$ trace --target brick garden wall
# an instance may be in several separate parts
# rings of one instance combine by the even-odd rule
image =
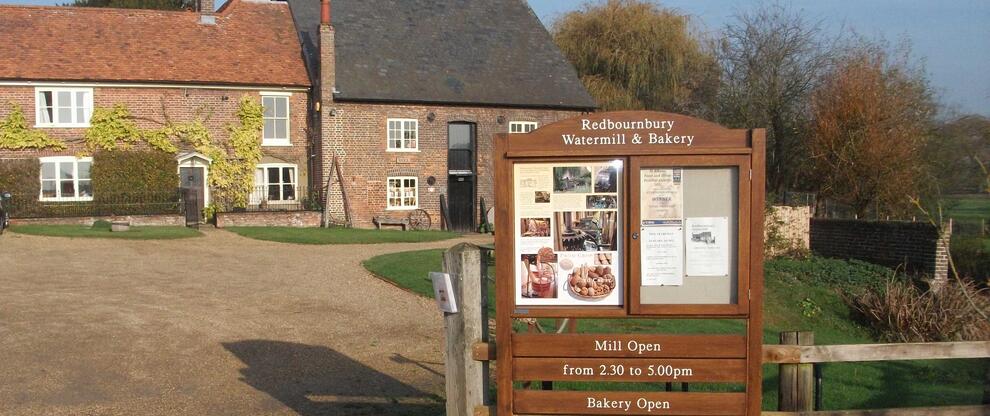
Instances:
[[[931,276],[937,280],[948,279],[948,246],[951,233],[951,222],[940,236],[936,227],[929,224],[917,222],[848,220],[832,219],[812,219],[810,223],[810,248],[817,254],[828,257],[861,260],[894,268],[903,266],[908,272],[923,273]]]
[[[328,177],[332,155],[337,154],[341,157],[343,173],[354,226],[368,228],[373,227],[372,220],[374,216],[405,216],[404,212],[390,212],[386,210],[386,178],[390,176],[413,176],[419,178],[419,207],[428,211],[436,229],[440,224],[440,194],[447,194],[447,134],[448,122],[475,122],[477,138],[477,194],[475,219],[479,218],[480,198],[485,198],[487,208],[494,206],[494,162],[492,158],[495,133],[508,133],[510,121],[537,121],[540,127],[561,120],[578,116],[580,112],[572,111],[445,106],[347,103],[333,103],[336,116],[330,116],[330,106],[323,109],[323,141],[322,145],[324,177]],[[419,152],[387,152],[387,122],[388,118],[417,119],[419,124]],[[333,205],[340,197],[331,192],[329,204]],[[436,179],[435,185],[429,186],[426,179],[432,176]],[[432,112],[436,118],[430,122],[427,117]],[[500,116],[505,118],[503,124],[497,123]]]
[[[130,216],[100,216],[57,218],[10,219],[13,225],[32,225],[36,224],[51,225],[77,225],[92,226],[95,222],[100,220],[107,221],[128,221],[133,226],[185,226],[185,217],[181,215],[134,215]]]
[[[232,213],[218,213],[216,220],[216,227],[221,228],[234,226],[281,227],[321,227],[322,214],[320,212],[308,211],[294,211],[292,212],[254,212]]]
[[[765,233],[769,233],[771,229],[776,229],[780,237],[786,240],[791,248],[808,249],[810,245],[810,224],[811,214],[810,207],[806,206],[790,207],[792,206],[771,206],[768,211],[764,228]],[[773,251],[772,246],[769,250]],[[771,252],[772,255],[777,253]]]

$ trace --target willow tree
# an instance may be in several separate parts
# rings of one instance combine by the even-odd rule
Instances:
[[[862,218],[872,211],[876,216],[906,214],[911,208],[909,197],[919,195],[931,182],[926,168],[927,162],[923,150],[932,136],[936,106],[931,88],[923,71],[912,66],[907,52],[890,54],[886,45],[862,41],[844,52],[812,96],[812,120],[809,142],[813,174],[820,196],[848,205]]]
[[[564,15],[552,26],[552,35],[556,44],[577,70],[582,81],[604,110],[643,109],[686,113],[704,117],[710,114],[718,82],[718,71],[714,56],[704,48],[698,36],[691,32],[689,17],[640,0],[610,0],[603,4],[586,4],[579,10]]]

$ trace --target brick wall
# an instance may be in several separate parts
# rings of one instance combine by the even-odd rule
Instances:
[[[221,228],[235,226],[248,226],[271,227],[277,226],[286,227],[321,227],[322,214],[320,212],[306,211],[293,211],[291,212],[254,212],[232,213],[217,213],[216,227]]]
[[[810,222],[811,216],[810,207],[806,206],[793,207],[789,206],[771,206],[768,212],[764,229],[765,233],[769,233],[772,229],[776,229],[780,237],[787,241],[788,248],[808,249],[810,245]],[[782,248],[767,247],[771,255],[779,254],[774,250],[781,250]]]
[[[247,94],[260,102],[259,90],[188,88],[140,88],[108,85],[93,87],[94,107],[109,108],[116,104],[123,104],[129,108],[138,126],[144,128],[159,128],[166,116],[175,121],[188,121],[202,119],[214,138],[224,141],[230,137],[226,126],[240,122],[236,115],[241,97]],[[292,147],[263,147],[263,162],[293,163],[298,165],[298,184],[308,186],[308,152],[309,146],[307,122],[309,100],[306,92],[294,92],[290,100],[290,136]],[[63,140],[69,146],[65,151],[37,150],[0,150],[0,158],[35,158],[47,156],[70,156],[78,154],[85,149],[82,138],[86,128],[43,128],[49,135]],[[29,126],[35,125],[35,86],[0,86],[0,118],[6,117],[12,110],[12,103],[20,106],[23,110]]]
[[[948,247],[951,228],[951,221],[940,236],[937,228],[927,223],[915,222],[847,220],[833,219],[812,219],[810,229],[810,249],[816,253],[828,257],[861,260],[894,268],[903,266],[908,272],[923,273],[931,276],[937,280],[946,280],[948,275]]]
[[[475,218],[480,214],[480,199],[484,198],[488,207],[494,206],[493,162],[494,138],[495,133],[508,133],[510,121],[536,121],[541,126],[580,115],[577,111],[446,106],[346,103],[336,102],[332,108],[336,115],[330,116],[331,108],[326,106],[322,113],[324,134],[322,145],[324,177],[328,177],[332,155],[339,154],[354,226],[372,227],[372,217],[379,215],[404,216],[404,212],[390,212],[386,210],[386,178],[390,176],[416,176],[419,180],[419,208],[429,211],[435,228],[440,224],[440,194],[447,194],[447,146],[448,122],[468,122],[476,124],[477,146],[477,194]],[[387,152],[387,122],[388,118],[417,119],[419,124],[419,148],[417,152]],[[435,185],[429,186],[426,179],[432,176],[436,179]],[[331,194],[331,206],[339,195]],[[431,112],[434,116],[433,122],[427,118]],[[498,124],[500,116],[505,121]]]
[[[185,217],[181,215],[134,215],[130,216],[103,216],[56,218],[11,219],[12,225],[30,225],[34,224],[55,225],[79,225],[92,226],[94,222],[99,220],[110,221],[128,221],[133,226],[185,226]]]

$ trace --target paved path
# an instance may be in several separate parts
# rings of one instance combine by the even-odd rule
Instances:
[[[432,300],[421,298],[376,279],[359,265],[363,259],[390,252],[447,247],[462,241],[491,242],[483,236],[431,243],[351,246],[303,246],[251,240],[213,229],[203,238],[169,241],[134,241],[48,238],[5,233],[0,239],[0,415],[442,415],[439,396],[443,393],[442,320]]]

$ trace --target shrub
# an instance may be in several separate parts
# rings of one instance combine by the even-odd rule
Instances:
[[[33,212],[39,209],[38,198],[40,190],[39,173],[40,165],[37,159],[6,159],[0,161],[0,192],[6,191],[12,194],[8,208],[12,216],[17,217],[29,216]]]
[[[884,340],[896,342],[920,342],[978,340],[990,339],[990,324],[977,313],[964,292],[969,291],[978,308],[990,314],[990,301],[985,290],[978,290],[972,282],[966,282],[962,285],[953,282],[937,291],[921,289],[912,282],[905,279],[894,279],[886,282],[882,288],[872,288],[863,293],[852,296],[845,296],[846,300],[877,333]]]
[[[978,238],[964,237],[962,238],[954,238],[951,243],[951,252],[953,261],[961,277],[971,280],[980,285],[986,286],[990,280],[990,250],[986,239]]]
[[[172,154],[151,150],[133,150],[129,151],[103,151],[95,154],[92,169],[92,178],[94,197],[93,206],[95,215],[157,214],[178,212],[178,184],[177,163]]]

